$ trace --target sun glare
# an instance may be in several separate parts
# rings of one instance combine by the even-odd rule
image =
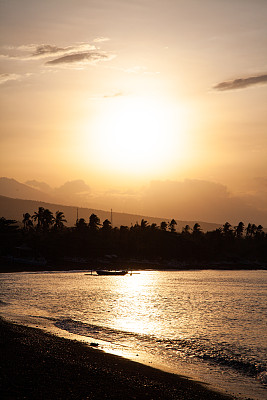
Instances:
[[[182,157],[184,150],[186,140],[184,132],[183,119],[178,110],[169,104],[164,103],[151,98],[134,98],[128,97],[109,99],[111,104],[108,105],[94,123],[93,129],[90,133],[90,146],[94,148],[95,160],[102,168],[127,173],[141,174],[145,175],[161,169],[165,166],[172,162],[174,158]]]

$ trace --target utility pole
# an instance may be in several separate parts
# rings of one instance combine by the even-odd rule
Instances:
[[[111,224],[112,229],[113,227],[113,219],[112,208],[111,210],[111,222],[110,220]]]

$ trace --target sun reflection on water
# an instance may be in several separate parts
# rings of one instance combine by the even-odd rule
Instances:
[[[134,273],[133,276],[127,276],[122,280],[116,280],[114,283],[116,292],[117,290],[118,296],[116,302],[116,313],[114,314],[112,323],[120,330],[142,334],[160,331],[160,326],[159,313],[156,306],[156,302],[152,300],[157,297],[156,291],[157,285],[155,285],[155,276],[152,281],[149,273]]]

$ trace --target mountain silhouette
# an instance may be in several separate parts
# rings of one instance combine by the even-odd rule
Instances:
[[[101,223],[106,219],[111,220],[111,211],[108,211],[83,207],[79,208],[73,206],[69,206],[41,201],[12,198],[0,195],[0,217],[4,217],[7,219],[13,219],[21,223],[24,214],[28,212],[31,216],[40,207],[47,208],[55,214],[58,211],[62,211],[64,214],[67,221],[66,226],[75,226],[78,211],[78,218],[84,218],[87,223],[89,222],[89,216],[92,214],[96,214],[100,219]],[[134,225],[136,222],[141,223],[142,219],[147,221],[150,224],[155,223],[159,226],[162,221],[169,221],[165,218],[154,217],[134,214],[121,213],[113,211],[112,215],[113,225],[118,227],[122,225],[129,226]],[[202,222],[202,221],[181,221],[177,220],[177,231],[181,230],[184,226],[188,225],[192,228],[196,222],[200,223],[202,231],[213,230],[219,227],[219,224]]]
[[[45,193],[38,189],[33,188],[25,184],[19,182],[14,179],[4,177],[0,177],[0,195],[6,196],[8,197],[29,200],[33,200],[53,202],[54,201],[53,197],[46,193]]]

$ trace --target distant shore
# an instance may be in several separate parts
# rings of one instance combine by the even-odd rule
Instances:
[[[228,400],[236,398],[210,390],[205,386],[177,375],[168,373],[94,349],[82,343],[61,338],[45,333],[39,329],[16,325],[0,319],[1,359],[0,395],[1,399],[57,399],[124,400],[129,399],[146,400]]]
[[[220,270],[267,270],[267,263],[262,263],[246,260],[242,262],[230,262],[226,261],[206,262],[174,262],[166,260],[161,262],[145,260],[131,260],[123,259],[111,262],[109,261],[95,259],[87,261],[65,260],[49,262],[44,266],[35,265],[34,263],[27,263],[27,259],[20,263],[12,261],[12,258],[0,257],[0,273],[17,272],[31,272],[54,271],[84,270],[84,271],[100,269],[109,269],[113,270],[125,269],[130,271],[139,270],[185,270],[207,270],[211,269]]]

